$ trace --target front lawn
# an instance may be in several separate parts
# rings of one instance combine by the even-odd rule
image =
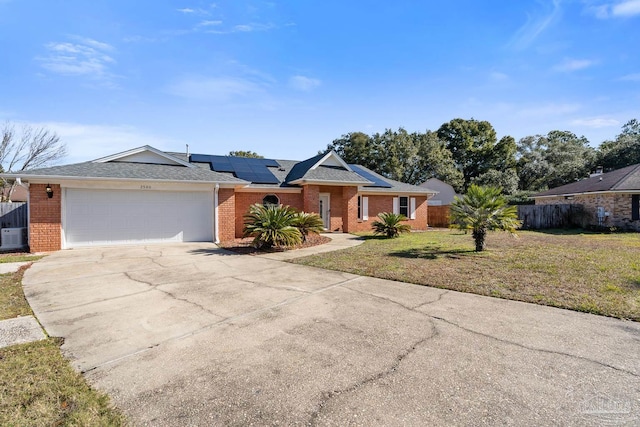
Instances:
[[[0,426],[119,426],[127,424],[124,416],[110,405],[108,396],[91,389],[80,373],[76,372],[60,352],[61,339],[49,338],[41,341],[0,348]],[[0,275],[0,320],[33,314],[24,296],[21,282],[25,266],[17,272]]]
[[[518,239],[506,233],[488,233],[486,252],[476,253],[471,235],[447,230],[408,234],[396,239],[384,239],[368,235],[364,244],[353,248],[297,259],[291,262],[369,276],[546,305],[640,321],[640,234],[603,234],[555,231],[549,232],[520,231]]]

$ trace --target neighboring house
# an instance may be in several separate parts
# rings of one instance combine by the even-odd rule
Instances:
[[[364,167],[345,163],[334,151],[300,162],[292,161],[162,152],[149,145],[92,161],[1,175],[6,179],[19,179],[29,185],[30,217],[29,235],[30,251],[36,252],[95,245],[129,244],[179,241],[228,241],[242,236],[243,217],[253,203],[276,203],[289,205],[301,211],[319,213],[328,231],[356,232],[370,230],[372,221],[382,212],[395,212],[405,214],[412,229],[423,230],[427,229],[427,199],[435,194],[432,190],[387,179]]]
[[[453,201],[455,196],[457,195],[453,187],[449,184],[443,181],[436,178],[431,178],[419,185],[421,186],[437,192],[434,196],[429,198],[428,203],[429,206],[435,206],[450,205]]]
[[[579,204],[584,206],[587,214],[587,221],[588,225],[614,226],[622,229],[640,231],[640,163],[610,172],[601,174],[594,174],[589,178],[542,192],[532,196],[536,205],[553,204]]]
[[[12,194],[11,193],[10,202],[28,202],[28,191],[26,187],[21,185],[16,185]],[[11,189],[10,185],[2,188],[4,198],[9,198],[9,194]]]

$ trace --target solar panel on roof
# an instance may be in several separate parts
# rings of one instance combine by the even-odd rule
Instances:
[[[267,167],[278,167],[279,165],[275,160],[267,159],[245,158],[240,157],[218,156],[193,154],[189,157],[191,162],[195,162],[210,163],[212,170],[218,172],[232,172],[236,177],[253,183],[268,184],[278,184],[279,181]]]
[[[392,185],[391,185],[379,177],[371,173],[358,165],[350,164],[349,166],[359,175],[374,183],[369,185],[365,185],[365,187],[373,187],[388,188],[392,188]]]

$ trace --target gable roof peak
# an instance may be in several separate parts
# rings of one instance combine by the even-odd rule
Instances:
[[[92,161],[92,163],[124,162],[137,163],[143,163],[158,164],[182,166],[191,168],[195,166],[177,157],[148,145],[144,145],[133,149],[97,159]]]

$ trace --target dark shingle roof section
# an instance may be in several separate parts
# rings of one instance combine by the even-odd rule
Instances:
[[[115,161],[103,163],[97,163],[89,161],[75,164],[23,171],[18,174],[22,176],[48,176],[78,178],[132,179],[174,181],[194,181],[228,183],[236,183],[240,184],[247,183],[228,174],[222,174],[196,167],[191,167],[140,163],[120,162]]]
[[[583,180],[568,184],[535,194],[531,197],[555,196],[587,193],[594,192],[619,191],[640,191],[640,164],[636,164],[610,172],[588,178]]]
[[[312,167],[320,160],[326,155],[324,154],[318,154],[318,155],[306,160],[296,163],[285,178],[285,182],[291,182],[303,178],[308,171]]]

